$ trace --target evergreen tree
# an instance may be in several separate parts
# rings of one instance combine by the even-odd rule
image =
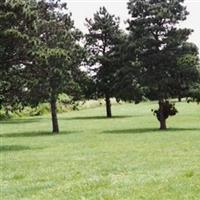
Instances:
[[[173,96],[174,92],[174,85],[177,75],[180,71],[177,64],[180,60],[178,50],[187,40],[191,32],[191,29],[183,29],[177,28],[177,24],[181,21],[185,20],[188,13],[185,6],[183,4],[185,0],[130,0],[128,4],[128,9],[131,16],[128,29],[133,39],[131,42],[133,42],[136,48],[136,58],[141,64],[140,82],[143,86],[148,87],[149,92],[147,96],[150,97],[153,93],[155,98],[159,100],[159,109],[155,112],[160,124],[160,129],[166,129],[166,119],[170,116],[175,115],[177,111],[172,104],[169,103],[167,99]],[[176,94],[180,94],[180,86],[176,90]],[[190,79],[191,83],[192,79]]]
[[[120,36],[121,32],[119,28],[119,19],[113,15],[109,14],[105,7],[101,7],[99,11],[94,14],[94,19],[86,19],[87,23],[88,30],[88,34],[86,34],[86,42],[85,46],[88,51],[88,56],[87,63],[90,67],[90,70],[94,80],[96,88],[96,93],[97,97],[104,97],[106,104],[106,109],[107,117],[112,117],[111,107],[111,103],[110,98],[115,96],[113,88],[115,82],[115,78],[116,66],[112,63],[114,63],[113,58],[114,48],[117,43]]]
[[[32,104],[36,104],[40,102],[49,102],[51,107],[53,133],[58,133],[59,130],[56,105],[59,94],[63,93],[67,93],[71,92],[72,88],[78,87],[77,83],[75,83],[76,79],[75,75],[81,72],[79,68],[83,55],[83,51],[79,44],[79,41],[82,35],[80,31],[79,31],[74,27],[74,23],[71,19],[71,15],[68,11],[66,4],[59,1],[50,0],[52,1],[40,0],[37,5],[37,12],[38,16],[36,24],[37,29],[36,31],[36,35],[40,42],[39,43],[37,53],[36,51],[33,67],[29,69],[28,73],[32,74],[32,78],[33,80],[32,85],[29,86],[30,100]]]
[[[0,3],[0,78],[0,106],[3,106],[7,109],[13,109],[20,106],[24,96],[26,84],[25,77],[23,76],[26,66],[30,65],[32,61],[32,52],[36,42],[36,40],[33,36],[35,16],[34,11],[30,8],[34,1],[28,1],[20,0],[16,1],[8,0],[2,0]]]

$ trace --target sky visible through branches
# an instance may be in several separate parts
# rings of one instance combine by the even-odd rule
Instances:
[[[63,0],[63,2],[67,2],[70,12],[72,12],[72,18],[74,19],[76,27],[80,29],[81,31],[86,32],[87,29],[84,24],[85,24],[85,18],[92,18],[93,14],[98,10],[100,6],[105,6],[110,13],[120,17],[121,21],[121,28],[126,29],[127,25],[125,23],[129,16],[128,14],[127,5],[128,0]],[[190,41],[195,43],[198,47],[200,50],[200,26],[199,22],[200,18],[200,0],[185,0],[185,4],[187,7],[187,9],[190,13],[186,21],[179,25],[182,27],[185,27],[193,29],[194,31],[190,37]]]

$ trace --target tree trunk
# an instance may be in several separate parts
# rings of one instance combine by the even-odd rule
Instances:
[[[53,130],[51,131],[55,134],[58,134],[59,133],[59,129],[57,115],[56,100],[55,96],[53,95],[52,95],[50,104],[51,106],[51,110],[52,122],[52,126]]]
[[[108,94],[106,94],[105,97],[106,105],[106,109],[107,117],[110,118],[112,117],[111,106],[110,98]]]
[[[166,130],[167,128],[166,123],[166,119],[164,115],[164,102],[163,101],[159,101],[159,118],[160,126],[160,130]]]
[[[182,100],[181,96],[179,96],[178,99],[179,102],[183,101]]]
[[[166,120],[167,119],[164,118],[160,119],[160,130],[166,130],[167,128],[166,124]]]

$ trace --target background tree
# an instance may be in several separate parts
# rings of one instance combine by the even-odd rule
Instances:
[[[174,91],[174,96],[177,96],[177,91],[179,92],[178,97],[179,101],[181,101],[181,98],[190,96],[190,91],[196,81],[197,83],[200,78],[199,67],[198,47],[195,44],[186,42],[187,43],[184,43],[178,48],[177,53],[178,54],[177,61],[177,68],[175,72],[174,73],[174,82],[172,87]]]
[[[193,85],[190,89],[189,96],[193,99],[188,99],[188,102],[192,101],[196,101],[199,105],[200,101],[200,80],[199,82]]]
[[[128,9],[131,16],[128,29],[133,38],[132,42],[136,45],[137,59],[141,64],[141,84],[149,89],[148,97],[154,94],[155,98],[159,100],[159,109],[155,112],[160,123],[160,129],[166,129],[166,119],[171,115],[175,115],[176,111],[173,105],[169,103],[167,99],[173,96],[174,92],[174,88],[173,84],[176,80],[178,72],[181,71],[177,68],[177,64],[181,60],[177,51],[187,40],[191,32],[191,29],[183,29],[177,28],[177,24],[181,21],[185,20],[188,13],[185,6],[183,4],[184,0],[169,1],[167,0],[130,0],[128,4]],[[176,89],[176,94],[180,94],[180,87]]]
[[[113,55],[112,53],[113,60],[112,58],[113,62],[112,64],[116,67],[115,77],[115,81],[113,87],[116,99],[119,101],[121,100],[126,101],[138,103],[142,101],[144,96],[144,91],[146,89],[142,87],[139,82],[140,76],[141,63],[137,60],[136,56],[135,47],[134,43],[130,42],[132,40],[130,35],[124,32],[122,32],[120,37],[118,37],[118,42],[113,49]]]
[[[87,23],[88,30],[88,34],[86,34],[86,42],[85,46],[89,53],[87,63],[90,67],[90,71],[92,75],[96,87],[96,91],[97,97],[105,97],[107,117],[112,117],[111,107],[111,103],[110,98],[115,96],[114,92],[113,87],[115,80],[115,75],[116,67],[113,63],[113,56],[112,56],[114,49],[113,49],[117,43],[120,36],[119,22],[119,18],[118,18],[113,15],[109,14],[105,7],[101,7],[99,11],[94,14],[94,19],[86,19]]]

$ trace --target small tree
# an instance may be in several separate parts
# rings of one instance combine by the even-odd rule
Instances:
[[[131,42],[136,46],[136,58],[141,64],[140,83],[149,90],[146,97],[150,97],[153,93],[155,98],[159,100],[159,109],[156,111],[157,117],[160,123],[160,129],[166,129],[166,119],[171,115],[175,115],[176,113],[173,105],[169,103],[167,99],[173,96],[174,92],[179,95],[181,89],[174,84],[177,80],[177,76],[180,71],[180,65],[178,68],[178,65],[180,58],[179,50],[187,40],[191,32],[191,29],[181,29],[176,26],[179,22],[185,20],[188,13],[185,6],[183,4],[184,0],[169,1],[167,0],[130,0],[128,4],[128,8],[130,16],[128,31],[129,30],[133,40]],[[190,77],[190,83],[194,81]]]
[[[94,14],[94,19],[86,19],[88,30],[88,34],[86,34],[86,42],[85,46],[88,51],[88,56],[87,63],[90,67],[90,70],[94,80],[96,88],[96,93],[98,97],[105,97],[107,117],[112,117],[111,106],[110,98],[115,96],[114,92],[113,87],[115,80],[114,75],[115,77],[116,67],[114,64],[113,57],[114,48],[117,43],[120,36],[119,23],[119,19],[113,15],[109,14],[105,7],[101,7],[99,11]]]

